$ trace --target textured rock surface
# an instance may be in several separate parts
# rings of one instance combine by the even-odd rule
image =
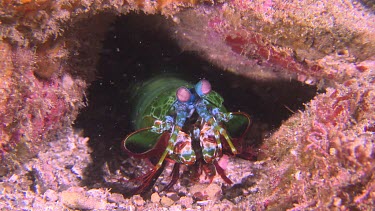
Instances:
[[[368,209],[374,206],[373,190],[374,184],[373,172],[375,167],[374,162],[374,143],[375,139],[374,128],[375,113],[373,109],[374,95],[374,78],[375,63],[366,61],[355,65],[341,65],[340,67],[349,72],[354,71],[353,78],[335,86],[327,89],[326,93],[319,95],[307,105],[306,111],[296,115],[288,120],[272,137],[265,141],[262,150],[264,154],[264,159],[268,159],[267,164],[267,179],[260,183],[266,183],[272,193],[267,191],[262,194],[265,201],[260,203],[264,205],[266,200],[269,207],[279,207],[282,203],[285,208],[305,209],[311,207],[328,207],[332,209]]]
[[[299,210],[310,209],[369,209],[374,206],[374,175],[375,91],[375,33],[373,5],[370,1],[275,1],[269,0],[247,1],[238,0],[206,2],[190,1],[93,1],[5,0],[0,3],[0,119],[1,187],[0,206],[5,209],[22,208],[35,210],[49,207],[53,209],[115,209],[136,208],[161,209],[161,204],[135,196],[127,200],[97,184],[90,189],[81,181],[91,177],[83,172],[90,163],[89,152],[85,144],[86,139],[72,133],[70,127],[84,103],[87,85],[96,79],[96,65],[104,35],[117,15],[125,15],[132,11],[141,11],[148,14],[162,13],[166,18],[157,23],[171,33],[182,50],[193,50],[203,58],[224,69],[261,81],[276,81],[280,79],[295,79],[308,84],[314,84],[325,90],[307,104],[304,111],[297,112],[260,145],[258,162],[251,162],[245,167],[237,158],[230,162],[227,175],[242,173],[241,182],[231,187],[222,187],[223,192],[215,192],[209,200],[204,193],[193,195],[187,186],[179,184],[174,187],[185,195],[175,201],[173,195],[163,193],[158,197],[172,209],[190,208],[197,209],[251,208],[266,209],[278,208]],[[108,170],[107,182],[118,182],[123,174],[112,174],[113,170]],[[220,186],[221,182],[215,181],[215,185]]]
[[[90,188],[83,187],[83,179],[92,176],[85,174],[85,170],[91,161],[89,152],[91,152],[87,144],[89,139],[81,136],[70,131],[65,138],[50,142],[46,147],[44,151],[39,153],[37,157],[25,163],[16,171],[6,177],[2,177],[0,184],[0,209],[5,210],[25,209],[30,210],[60,210],[68,208],[73,210],[80,209],[90,210],[139,209],[158,210],[167,207],[170,209],[180,210],[184,208],[202,209],[211,208],[233,207],[235,205],[227,200],[223,203],[216,197],[220,197],[220,178],[215,179],[215,184],[205,185],[208,189],[203,191],[209,196],[204,200],[198,200],[195,204],[192,195],[197,191],[182,190],[178,193],[187,195],[183,197],[178,196],[176,192],[162,193],[161,197],[156,193],[145,201],[140,195],[135,195],[130,198],[124,198],[123,194],[113,193],[108,189],[100,188]],[[241,172],[236,169],[236,173],[245,174],[251,168],[242,168]],[[235,159],[229,163],[233,166],[244,165],[238,162],[238,165]],[[232,170],[227,172],[231,174]]]

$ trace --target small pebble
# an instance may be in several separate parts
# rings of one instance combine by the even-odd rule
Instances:
[[[206,188],[205,192],[207,193],[208,199],[215,200],[217,200],[221,198],[222,194],[222,190],[220,186],[216,184],[211,184]]]
[[[166,207],[169,207],[174,204],[174,201],[171,199],[165,196],[164,195],[161,199],[161,204]]]
[[[151,196],[151,201],[154,203],[159,203],[160,201],[160,197],[158,193],[156,192],[154,192]]]
[[[207,200],[203,200],[205,201],[197,201],[197,203],[196,201],[197,205],[202,206],[204,206],[208,204],[210,202]]]
[[[132,197],[133,203],[134,205],[139,206],[143,206],[145,203],[144,199],[139,195],[135,195]]]
[[[208,197],[201,192],[195,192],[193,195],[194,199],[198,200],[199,201],[208,199],[206,198]]]
[[[77,178],[82,179],[83,177],[83,169],[82,169],[76,165],[75,165],[71,168],[71,172],[77,175]]]
[[[112,193],[107,199],[108,202],[113,203],[120,203],[124,201],[124,198],[122,194],[116,193]]]
[[[177,193],[173,192],[170,192],[166,194],[166,196],[174,201],[178,201],[180,198]]]
[[[192,197],[184,196],[180,198],[179,203],[185,208],[192,208],[193,200],[193,198]]]
[[[48,201],[50,201],[54,202],[58,200],[58,193],[57,195],[56,191],[49,189],[44,193],[44,198]]]
[[[71,209],[92,210],[101,210],[105,209],[106,203],[105,201],[98,198],[92,197],[88,197],[86,196],[84,191],[76,191],[80,189],[69,188],[67,191],[64,191],[60,193],[60,199],[63,204]]]

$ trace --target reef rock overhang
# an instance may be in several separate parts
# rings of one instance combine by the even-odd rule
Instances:
[[[316,84],[327,89],[327,93],[317,96],[307,107],[306,111],[296,115],[284,124],[274,136],[264,143],[263,159],[271,159],[265,168],[269,169],[260,185],[273,190],[273,194],[264,195],[258,201],[259,206],[271,206],[276,203],[284,203],[284,207],[300,206],[370,206],[373,198],[374,146],[375,117],[373,113],[374,91],[375,22],[373,13],[359,3],[330,1],[293,1],[289,2],[261,0],[257,1],[206,1],[202,2],[185,0],[169,1],[78,1],[20,0],[0,2],[0,56],[0,95],[0,137],[2,166],[0,174],[4,174],[20,162],[33,156],[46,142],[50,134],[63,131],[72,124],[83,104],[84,94],[88,84],[95,79],[95,66],[103,37],[109,25],[117,15],[125,15],[132,11],[154,14],[160,13],[167,17],[163,24],[174,36],[182,49],[196,51],[203,57],[226,70],[259,80],[275,80],[281,78],[292,78],[310,84]],[[324,195],[316,194],[328,185],[334,186]],[[354,184],[356,191],[346,194],[350,184]],[[313,190],[305,195],[298,192],[307,188]],[[319,178],[330,182],[316,186]],[[279,192],[287,188],[292,190],[283,194]],[[308,162],[308,156],[313,157],[313,164]],[[273,180],[269,185],[266,180]]]

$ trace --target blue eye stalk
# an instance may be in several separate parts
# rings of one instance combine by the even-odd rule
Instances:
[[[211,84],[207,80],[203,79],[196,84],[194,88],[189,89],[183,86],[179,87],[176,92],[177,101],[174,105],[175,109],[177,113],[177,120],[176,124],[181,127],[185,124],[186,118],[190,118],[194,112],[196,108],[199,108],[198,112],[202,114],[205,120],[209,118],[206,114],[207,114],[207,110],[203,104],[203,110],[201,109],[202,105],[202,101],[204,97],[208,95],[211,91]]]
[[[198,96],[202,97],[209,94],[211,91],[211,85],[207,80],[203,79],[199,81],[195,86],[195,90],[198,95]]]
[[[176,92],[176,96],[178,101],[186,103],[191,104],[195,103],[197,99],[201,98],[207,95],[211,92],[211,85],[207,80],[203,79],[202,79],[195,85],[194,89],[189,89],[183,86],[178,88]]]
[[[223,154],[234,155],[239,154],[238,149],[233,145],[240,142],[248,131],[250,127],[251,120],[248,114],[241,112],[227,112],[223,104],[223,98],[211,88],[211,84],[205,79],[200,80],[195,86],[187,85],[187,83],[179,79],[167,79],[154,80],[152,83],[145,83],[148,85],[140,90],[147,90],[143,95],[150,93],[149,98],[143,100],[139,104],[146,107],[137,108],[145,112],[138,121],[147,127],[141,128],[127,136],[123,142],[123,148],[130,156],[146,159],[153,157],[158,158],[158,162],[154,165],[153,169],[142,177],[143,183],[134,191],[138,193],[143,192],[153,184],[165,165],[165,162],[170,161],[175,163],[172,175],[172,180],[164,189],[170,189],[177,181],[179,177],[179,169],[180,165],[191,166],[197,162],[202,163],[198,166],[210,165],[214,165],[218,173],[226,183],[232,184],[231,180],[226,176],[223,168],[219,166],[218,161]],[[188,121],[196,111],[198,115],[197,120]],[[193,141],[199,143],[200,149],[193,148]],[[144,150],[140,152],[133,150],[134,146]],[[197,149],[201,156],[196,156]]]

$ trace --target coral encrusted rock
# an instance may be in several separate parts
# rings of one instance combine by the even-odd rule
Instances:
[[[278,127],[270,131],[257,146],[257,160],[242,170],[251,182],[245,185],[238,184],[228,190],[236,196],[230,197],[228,191],[217,191],[221,197],[213,197],[209,200],[199,200],[188,194],[175,201],[168,197],[176,194],[160,194],[162,204],[167,204],[172,209],[190,208],[203,209],[219,208],[261,210],[265,209],[316,210],[330,209],[337,210],[371,210],[375,205],[375,111],[375,24],[374,5],[372,1],[298,0],[110,0],[80,1],[72,0],[2,0],[0,4],[0,124],[0,199],[0,209],[11,209],[21,204],[25,209],[39,209],[45,205],[52,206],[56,209],[124,209],[128,204],[132,208],[163,209],[158,199],[153,203],[147,197],[133,196],[133,200],[127,199],[97,184],[88,188],[83,181],[91,176],[83,173],[91,161],[88,157],[89,151],[81,141],[87,140],[72,133],[74,122],[81,109],[88,104],[86,95],[91,84],[98,79],[97,66],[105,37],[118,17],[133,14],[154,15],[156,21],[152,25],[162,28],[181,51],[190,51],[221,69],[252,80],[272,83],[291,80],[298,81],[307,86],[315,86],[319,91],[315,98],[305,104],[304,110],[296,111]],[[56,140],[81,143],[81,147],[70,146],[64,147],[56,144]],[[47,155],[53,154],[53,150],[59,151],[55,161],[48,161]],[[122,59],[131,62],[136,56]],[[88,204],[81,200],[86,199],[94,203]],[[79,157],[79,150],[86,152]],[[34,167],[26,166],[34,161]]]

